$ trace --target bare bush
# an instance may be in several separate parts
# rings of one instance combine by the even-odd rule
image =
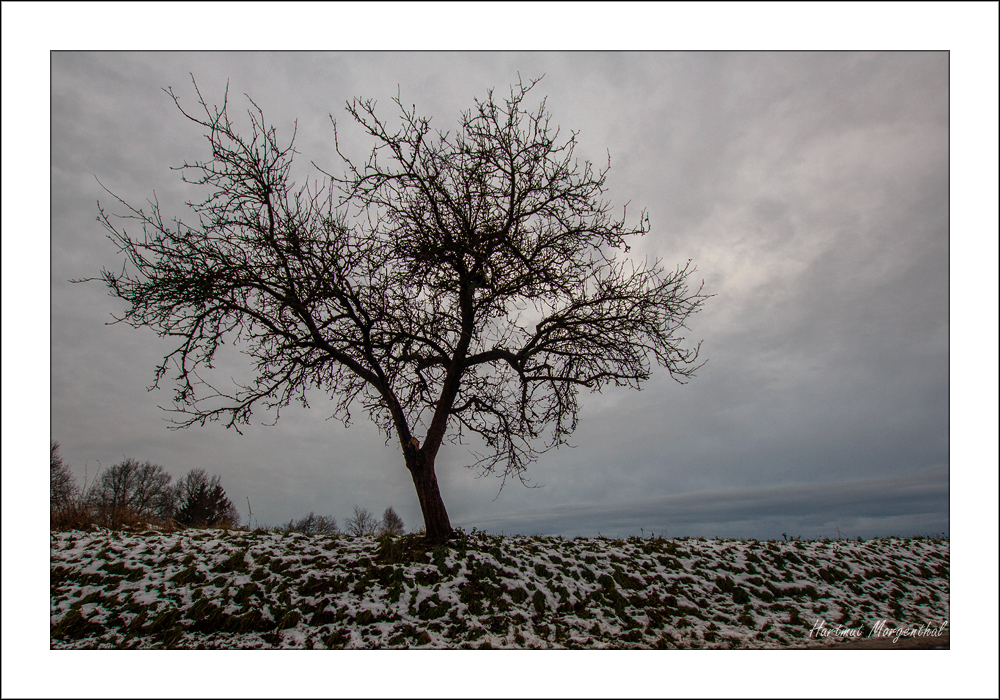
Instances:
[[[332,516],[316,516],[312,511],[306,516],[296,521],[293,519],[282,529],[286,532],[296,532],[310,535],[317,534],[324,535],[337,534],[339,530],[336,518]]]
[[[357,536],[369,536],[377,534],[378,530],[378,522],[372,514],[367,508],[360,508],[355,504],[353,511],[353,516],[348,518],[345,523],[345,527],[348,533]]]
[[[50,444],[50,510],[59,510],[67,507],[75,501],[79,492],[72,472],[59,453],[59,442],[52,440]]]

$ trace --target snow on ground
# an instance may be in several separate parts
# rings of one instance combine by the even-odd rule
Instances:
[[[62,532],[51,535],[51,648],[308,648],[791,648],[882,634],[920,636],[946,628],[949,617],[949,541],[931,538],[892,538],[863,541],[777,541],[635,538],[625,540],[464,534],[442,546],[428,547],[416,535],[386,539],[265,532],[190,530],[171,533]]]

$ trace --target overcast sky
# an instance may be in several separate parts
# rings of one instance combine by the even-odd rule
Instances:
[[[328,115],[339,118],[342,142],[358,156],[370,148],[346,117],[344,103],[355,96],[375,98],[388,118],[396,92],[441,130],[454,129],[459,113],[492,88],[503,94],[520,77],[545,77],[531,94],[532,105],[545,96],[555,124],[579,132],[578,156],[600,162],[611,156],[608,197],[615,203],[647,208],[652,230],[632,251],[673,266],[691,259],[711,298],[689,328],[708,362],[686,386],[659,371],[640,392],[617,390],[585,396],[574,448],[549,452],[529,469],[534,490],[481,478],[463,467],[469,454],[447,444],[438,459],[438,476],[453,524],[509,532],[575,535],[658,533],[755,537],[911,534],[948,532],[949,418],[949,58],[947,53],[603,53],[57,53],[52,54],[51,434],[80,478],[127,456],[160,464],[178,478],[193,467],[219,475],[234,503],[262,523],[279,523],[314,511],[345,519],[355,503],[378,513],[391,504],[414,529],[422,523],[413,487],[395,442],[388,444],[362,416],[347,430],[323,406],[286,411],[277,426],[252,425],[242,436],[217,424],[173,432],[158,405],[169,405],[170,389],[148,392],[155,365],[169,348],[152,331],[105,325],[123,306],[99,283],[69,284],[122,264],[96,219],[96,199],[115,209],[96,179],[127,201],[141,204],[155,192],[167,215],[190,218],[183,202],[203,197],[169,168],[207,156],[207,142],[161,89],[172,86],[186,107],[195,107],[191,72],[207,101],[221,101],[228,80],[231,109],[241,113],[252,96],[281,137],[288,137],[297,118],[298,178],[340,168]],[[919,499],[907,487],[919,482]]]

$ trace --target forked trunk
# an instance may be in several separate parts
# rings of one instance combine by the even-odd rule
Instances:
[[[425,525],[426,537],[432,541],[445,541],[452,535],[452,530],[447,512],[440,494],[433,463],[428,461],[425,455],[418,452],[409,461],[410,472],[416,489]]]

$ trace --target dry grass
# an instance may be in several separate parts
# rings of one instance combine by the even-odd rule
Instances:
[[[76,500],[60,508],[50,509],[50,530],[54,532],[66,532],[76,530],[96,530],[100,529],[128,531],[153,530],[171,532],[188,529],[206,529],[202,526],[182,525],[171,518],[162,519],[140,514],[129,508],[103,508],[89,504],[81,500]],[[239,529],[226,525],[217,525],[210,529],[224,530]]]

